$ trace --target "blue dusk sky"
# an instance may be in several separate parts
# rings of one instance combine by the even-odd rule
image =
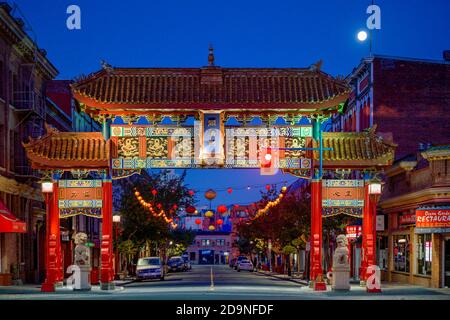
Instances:
[[[227,67],[306,67],[323,58],[323,70],[333,75],[348,75],[369,52],[369,42],[361,43],[356,39],[357,32],[364,29],[367,17],[366,9],[372,0],[303,1],[299,0],[277,1],[215,0],[170,0],[166,1],[146,0],[16,0],[17,4],[31,26],[39,46],[47,51],[49,58],[59,71],[58,79],[71,79],[81,74],[87,74],[99,70],[101,59],[116,67],[200,67],[207,64],[208,46],[211,42],[215,49],[215,65]],[[381,29],[373,33],[373,53],[378,54],[442,60],[442,51],[450,48],[450,0],[379,0],[374,2],[381,7]],[[295,178],[287,175],[259,176],[259,170],[189,170],[187,181],[194,189],[204,190],[210,188],[225,189],[229,186],[236,188],[282,181],[293,182]],[[252,202],[259,199],[258,187],[250,190],[236,190],[230,195],[225,191],[219,193],[214,205]],[[67,7],[74,4],[81,8],[81,30],[70,30],[66,28]],[[200,203],[207,203],[199,196]]]

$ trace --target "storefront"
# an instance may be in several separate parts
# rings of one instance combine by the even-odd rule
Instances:
[[[416,210],[416,226],[415,230],[417,242],[417,274],[431,277],[433,287],[450,287],[450,206],[428,206],[426,207],[421,207]]]
[[[389,229],[388,238],[388,245],[389,249],[388,256],[389,261],[386,281],[404,283],[429,287],[449,287],[450,281],[450,207],[420,207],[415,210],[410,210],[406,212],[390,214],[389,218],[391,224]]]

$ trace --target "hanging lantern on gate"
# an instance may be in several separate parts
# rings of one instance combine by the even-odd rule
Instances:
[[[201,219],[196,219],[195,222],[198,226],[199,225],[202,223]]]
[[[215,229],[216,228],[212,225],[210,225],[208,229],[211,231],[214,231]]]
[[[218,225],[222,225],[223,224],[223,220],[222,219],[218,219],[217,222]]]
[[[209,210],[209,212],[208,210],[205,214],[205,217],[210,217],[214,216],[214,213],[213,212]]]

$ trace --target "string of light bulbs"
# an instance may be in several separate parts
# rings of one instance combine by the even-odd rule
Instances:
[[[270,208],[272,208],[276,206],[280,203],[283,198],[286,191],[287,191],[287,187],[285,186],[284,185],[281,189],[281,193],[278,196],[276,200],[270,201],[269,201],[263,209],[259,209],[254,217],[250,218],[250,220],[254,220],[260,217],[268,212]]]
[[[141,194],[136,188],[134,193],[136,198],[139,202],[141,206],[148,210],[154,217],[162,217],[166,223],[170,224],[174,230],[178,226],[177,224],[173,222],[173,218],[168,218],[164,210],[160,204],[155,205],[159,209],[159,213],[157,213],[154,209],[154,204],[150,202],[145,201],[141,195]],[[151,192],[155,195],[157,194],[153,192],[157,191],[155,190]],[[175,206],[177,205],[174,205],[174,209],[176,210]]]

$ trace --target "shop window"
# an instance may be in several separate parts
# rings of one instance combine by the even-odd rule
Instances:
[[[396,271],[405,272],[410,273],[410,235],[398,235],[393,237],[393,247],[394,269]]]
[[[416,269],[417,274],[431,276],[432,254],[432,247],[431,234],[418,234],[417,237],[417,243],[416,247],[417,251],[417,271]]]

